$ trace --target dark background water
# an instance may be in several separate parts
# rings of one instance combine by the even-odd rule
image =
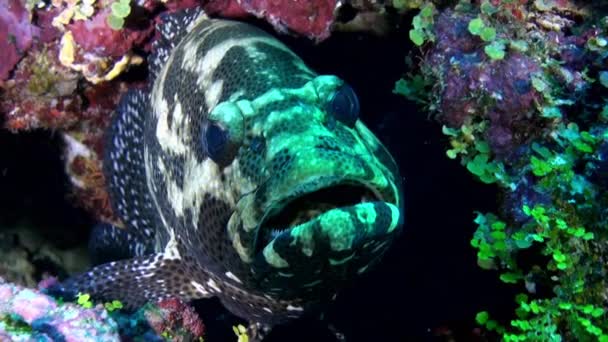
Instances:
[[[497,207],[497,192],[494,187],[478,183],[458,162],[445,157],[447,142],[438,124],[432,121],[414,104],[392,93],[393,86],[406,69],[404,57],[412,47],[407,38],[407,28],[382,38],[363,34],[337,34],[318,46],[301,39],[281,38],[290,46],[316,71],[340,76],[352,85],[359,95],[362,108],[362,119],[387,146],[399,164],[404,181],[406,202],[406,225],[404,233],[384,259],[382,264],[341,293],[335,305],[328,310],[328,319],[352,341],[404,341],[433,340],[433,331],[441,327],[448,327],[460,341],[473,340],[474,314],[481,310],[488,310],[499,317],[508,317],[512,308],[512,289],[502,284],[495,272],[481,270],[476,265],[475,251],[468,244],[474,231],[474,211],[495,211]],[[60,234],[63,244],[86,243],[88,230],[94,223],[87,214],[73,207],[66,196],[69,188],[60,158],[61,142],[57,134],[50,132],[38,132],[16,135],[0,130],[0,228],[13,225],[25,218],[33,224],[44,228],[51,237]],[[207,341],[235,341],[231,326],[240,321],[223,310],[216,300],[209,300],[196,305],[208,327]],[[312,320],[301,320],[291,324],[276,328],[266,341],[334,341],[322,324]]]

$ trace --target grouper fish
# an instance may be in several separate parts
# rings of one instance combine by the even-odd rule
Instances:
[[[150,84],[147,89],[131,89],[121,100],[106,138],[104,169],[113,208],[127,229],[111,228],[95,234],[94,243],[125,247],[126,254],[120,260],[105,262],[56,286],[57,291],[88,293],[98,299],[118,300],[131,307],[175,296],[185,301],[216,296],[231,313],[245,319],[258,332],[316,310],[344,285],[377,265],[403,226],[402,184],[395,161],[374,134],[359,120],[359,103],[353,88],[336,76],[315,74],[289,48],[259,28],[237,21],[210,19],[200,10],[188,10],[164,16],[149,62]]]

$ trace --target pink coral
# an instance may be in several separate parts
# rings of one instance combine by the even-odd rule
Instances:
[[[71,303],[59,304],[51,297],[41,293],[36,290],[26,288],[5,282],[0,277],[0,316],[9,315],[16,316],[16,319],[24,322],[31,326],[30,336],[29,340],[42,341],[60,340],[71,342],[90,340],[101,341],[119,341],[118,328],[116,322],[112,320],[102,306],[89,309]],[[4,340],[13,340],[13,332],[0,330],[0,337]]]
[[[0,0],[0,59],[3,63],[0,63],[0,80],[6,80],[9,76],[11,71],[27,49],[31,46],[33,38],[37,36],[39,32],[37,28],[30,23],[28,12],[19,0]]]
[[[90,20],[84,21],[76,21],[67,27],[72,32],[74,39],[78,46],[86,52],[94,54],[101,57],[121,57],[127,53],[135,46],[141,45],[144,41],[148,39],[152,33],[154,28],[151,22],[147,22],[142,27],[132,28],[130,26],[126,27],[121,30],[114,30],[107,25],[106,18],[110,13],[110,9],[106,8],[93,16]]]
[[[242,16],[243,12],[250,13],[260,18],[264,18],[274,26],[279,31],[291,31],[320,41],[329,37],[331,26],[335,20],[334,13],[337,7],[337,0],[317,0],[313,1],[303,0],[282,1],[272,0],[211,0],[205,5],[205,9],[210,13],[215,13],[225,16],[234,17]]]
[[[23,320],[29,323],[38,318],[44,315],[49,311],[54,310],[57,306],[55,302],[50,297],[36,294],[33,290],[27,289],[23,289],[16,293],[12,299],[14,312],[23,318]]]

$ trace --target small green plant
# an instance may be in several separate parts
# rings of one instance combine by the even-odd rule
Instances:
[[[77,298],[77,303],[83,307],[86,308],[90,308],[94,305],[93,304],[91,300],[91,296],[88,294],[78,293]]]
[[[131,12],[130,0],[119,0],[112,3],[111,8],[111,14],[107,18],[107,23],[109,27],[115,30],[119,30],[123,28],[125,20]]]
[[[237,342],[249,342],[249,338],[246,327],[240,324],[237,326],[233,326],[233,330],[238,339],[237,338]]]
[[[435,12],[436,14],[436,9],[433,3],[427,2],[421,9],[419,13],[413,19],[412,25],[413,27],[409,32],[409,37],[412,42],[418,46],[422,46],[425,41],[435,41],[435,36],[433,32],[434,18]]]
[[[421,103],[426,103],[426,91],[430,84],[429,82],[420,75],[416,74],[406,78],[403,78],[397,81],[394,88],[393,93],[397,94],[402,95],[411,100]]]
[[[109,312],[110,312],[121,309],[123,308],[123,304],[118,300],[113,300],[112,302],[108,302],[104,303],[104,308]]]
[[[504,59],[506,53],[505,52],[505,45],[503,42],[499,41],[494,41],[484,47],[484,52],[493,60],[500,60]]]
[[[557,144],[552,148],[535,143],[530,147],[533,152],[529,160],[529,171],[538,179],[536,191],[544,193],[551,204],[522,205],[521,213],[530,219],[517,226],[510,226],[493,214],[478,214],[476,221],[478,228],[470,244],[477,249],[478,264],[483,268],[501,270],[501,281],[508,283],[526,282],[528,288],[541,279],[552,284],[554,296],[529,299],[524,293],[515,299],[519,306],[516,312],[517,318],[510,321],[510,326],[501,326],[497,321],[490,319],[488,312],[480,312],[476,318],[478,323],[501,335],[504,341],[561,341],[566,331],[578,340],[591,340],[608,341],[608,323],[604,316],[604,309],[596,304],[602,302],[605,285],[603,280],[607,271],[605,265],[595,254],[605,237],[604,204],[607,199],[605,195],[600,195],[600,189],[577,171],[584,165],[594,160],[600,142],[606,141],[608,129],[592,132],[581,130],[575,123],[559,124],[553,137]],[[545,258],[544,263],[536,264],[524,271],[519,267],[516,257],[519,251],[530,248],[534,245]]]
[[[493,60],[499,60],[504,59],[505,55],[505,50],[506,46],[504,40],[496,40],[497,34],[495,28],[486,25],[486,24],[480,16],[476,18],[471,20],[468,25],[468,29],[470,33],[481,38],[483,41],[488,43],[484,48],[484,52]]]
[[[94,304],[91,300],[91,298],[90,294],[84,293],[78,293],[77,298],[77,303],[83,307],[86,308],[92,308]],[[119,310],[123,308],[123,305],[121,301],[117,300],[112,300],[114,301],[104,303],[103,306],[108,312],[112,312],[116,310]]]

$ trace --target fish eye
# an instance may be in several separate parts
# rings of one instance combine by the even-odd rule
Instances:
[[[203,140],[204,145],[206,149],[208,155],[214,162],[219,163],[226,159],[226,156],[229,145],[229,139],[228,132],[223,128],[219,125],[215,123],[210,123],[206,128],[204,133]]]
[[[352,87],[347,84],[343,84],[334,94],[328,104],[328,111],[338,120],[350,127],[354,127],[359,115],[360,107],[358,99]]]

